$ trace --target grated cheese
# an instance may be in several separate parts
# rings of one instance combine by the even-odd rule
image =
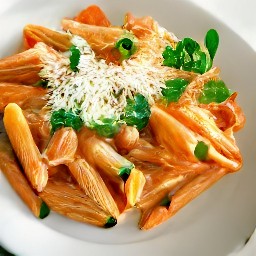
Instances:
[[[42,60],[45,65],[40,74],[41,77],[48,80],[48,86],[50,91],[49,95],[48,104],[52,111],[63,109],[67,111],[71,110],[76,113],[78,109],[80,117],[87,127],[93,121],[99,122],[102,117],[116,118],[119,121],[126,104],[126,98],[133,98],[135,94],[139,93],[145,96],[151,106],[162,96],[161,91],[165,86],[164,71],[155,66],[150,62],[141,62],[135,59],[124,60],[120,66],[115,65],[111,63],[107,64],[104,60],[96,58],[94,52],[86,41],[78,36],[72,36],[72,42],[81,52],[80,60],[78,66],[78,72],[73,72],[70,68],[69,56],[61,55],[57,57],[42,56]]]

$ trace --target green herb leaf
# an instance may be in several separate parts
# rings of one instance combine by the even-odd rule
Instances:
[[[161,206],[169,207],[171,202],[171,200],[167,194],[166,198],[165,196],[160,203],[160,207]]]
[[[105,225],[103,226],[106,228],[110,228],[116,225],[117,224],[117,220],[115,218],[111,217],[109,217]]]
[[[40,212],[39,218],[42,219],[43,219],[49,215],[50,211],[49,207],[47,205],[43,200],[42,202]]]
[[[149,119],[151,113],[149,104],[145,97],[141,94],[136,94],[134,98],[134,100],[131,99],[127,99],[127,104],[124,110],[124,115],[121,116],[121,120],[125,121],[128,126],[134,126],[139,130],[143,129],[148,123]]]
[[[212,80],[213,81],[210,81],[204,85],[204,88],[198,100],[199,102],[204,104],[208,104],[212,102],[220,103],[226,100],[231,94],[230,90],[226,87],[225,83],[221,80],[216,81]]]
[[[214,59],[219,43],[219,36],[216,30],[212,29],[210,29],[207,33],[205,37],[205,45],[208,50],[210,56],[212,60]]]
[[[47,88],[48,82],[47,80],[42,79],[40,80],[34,84],[33,85],[34,87],[38,87]]]
[[[125,183],[128,178],[131,172],[131,171],[134,167],[133,165],[130,167],[123,167],[119,169],[119,173],[118,175],[122,178]]]
[[[77,66],[78,66],[81,54],[79,50],[76,46],[72,45],[69,50],[70,50],[71,54],[69,60],[70,58],[70,67],[73,71],[77,72],[78,70]]]
[[[162,93],[164,97],[168,102],[168,103],[173,102],[177,102],[189,83],[187,80],[179,78],[174,79],[170,80],[169,80],[165,82],[166,86],[167,87],[162,89]]]
[[[209,70],[212,66],[213,59],[216,53],[218,46],[219,39],[216,30],[209,30],[206,35],[205,40],[206,47],[208,52],[204,52],[196,41],[190,38],[185,38],[178,42],[175,49],[168,45],[162,54],[164,59],[163,65],[176,68],[176,69],[180,69],[194,72],[202,74]]]
[[[100,136],[110,138],[114,137],[114,135],[118,133],[120,129],[121,124],[117,122],[118,121],[114,118],[104,118],[104,117],[99,120],[95,121],[94,121],[90,124],[89,128],[92,129],[96,130],[96,131]]]
[[[136,49],[136,47],[133,41],[129,38],[123,38],[118,41],[117,42],[115,46],[119,51],[122,57],[122,59],[126,59],[130,58],[131,55],[135,53]]]
[[[205,161],[207,159],[208,153],[208,147],[203,141],[199,141],[196,146],[194,151],[194,155],[201,161]]]
[[[8,251],[0,245],[0,256],[15,256],[15,254],[13,254]]]
[[[52,133],[56,131],[58,129],[62,127],[71,127],[75,130],[78,130],[82,128],[83,124],[83,123],[80,117],[71,111],[71,110],[67,112],[63,109],[59,109],[61,110],[54,111],[51,116],[50,121],[52,128]]]

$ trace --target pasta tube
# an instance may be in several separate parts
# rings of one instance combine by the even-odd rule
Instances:
[[[110,176],[119,177],[126,181],[129,176],[131,171],[134,166],[130,161],[120,155],[107,143],[101,140],[94,136],[89,138],[82,143],[84,144],[80,146],[83,154],[86,158],[91,164],[96,166],[104,172]]]
[[[64,52],[68,50],[71,46],[72,45],[71,40],[71,35],[65,33],[52,30],[38,25],[29,24],[24,27],[23,31],[23,35],[24,45],[26,49],[33,48],[37,42],[42,42],[54,48],[55,50]]]
[[[117,218],[119,215],[119,211],[117,206],[108,189],[100,176],[95,169],[88,164],[84,159],[77,159],[68,165],[70,171],[73,176],[80,186],[83,191],[91,198],[101,206],[105,211],[110,213],[113,217]]]
[[[16,83],[10,83],[0,82],[0,112],[1,114],[4,110],[5,106],[6,106],[10,103],[15,103],[21,107],[22,109],[27,107],[42,108],[45,104],[46,106],[46,99],[43,98],[46,96],[47,90],[43,89],[44,88],[37,87],[27,86]]]
[[[152,208],[143,211],[140,222],[139,223],[139,227],[146,230],[154,227],[165,221],[169,218],[175,214],[183,207],[216,182],[224,176],[227,172],[227,168],[221,168],[217,170],[210,170],[200,175],[195,178],[190,182],[186,184],[177,191],[174,195],[170,194],[169,202],[167,206],[163,205],[158,205]]]
[[[39,192],[43,190],[46,185],[48,177],[47,168],[46,164],[43,161],[40,153],[34,141],[27,122],[19,106],[14,103],[9,103],[5,109],[4,114],[4,125],[9,138],[16,154],[24,170],[26,175],[33,187]]]
[[[4,58],[0,60],[0,82],[22,83],[27,84],[33,84],[37,82],[40,78],[38,74],[42,67],[42,65],[39,54],[38,50],[33,48],[15,55]]]
[[[118,222],[110,214],[105,211],[92,199],[83,192],[81,190],[76,183],[72,182],[71,176],[64,171],[59,171],[55,176],[50,177],[46,187],[43,192],[39,193],[40,197],[44,200],[51,209],[56,212],[72,219],[78,221],[106,228],[113,227]]]
[[[4,174],[8,180],[10,184],[14,189],[19,196],[23,201],[26,204],[36,217],[42,218],[46,217],[49,213],[49,209],[39,196],[37,196],[31,187],[29,183],[23,174],[22,170],[17,162],[13,153],[11,145],[6,135],[3,132],[0,136],[0,169]]]
[[[76,133],[71,127],[63,127],[55,132],[50,141],[46,149],[43,154],[43,158],[47,161],[50,166],[56,166],[62,164],[67,164],[73,161],[74,161],[75,154],[78,146],[78,141]]]

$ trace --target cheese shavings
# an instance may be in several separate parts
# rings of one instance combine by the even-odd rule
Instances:
[[[85,125],[89,127],[92,122],[98,122],[103,117],[114,118],[119,121],[122,114],[127,103],[127,98],[133,99],[136,94],[140,93],[147,99],[149,104],[152,105],[162,96],[161,92],[165,85],[164,72],[159,72],[159,69],[150,65],[140,63],[132,59],[123,61],[121,65],[107,64],[104,60],[100,60],[96,58],[94,53],[91,48],[85,40],[78,36],[73,36],[72,40],[72,44],[78,48],[81,54],[79,63],[77,66],[79,72],[74,72],[70,69],[68,57],[61,55],[57,61],[52,57],[43,57],[44,67],[39,75],[48,81],[48,86],[50,90],[48,104],[53,112],[62,108],[67,111],[72,111],[79,114]]]

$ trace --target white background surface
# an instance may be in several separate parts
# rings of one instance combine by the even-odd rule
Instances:
[[[207,11],[217,18],[225,23],[230,28],[238,34],[254,49],[256,58],[256,0],[232,0],[189,0]],[[255,234],[250,242],[240,251],[231,255],[233,256],[256,256],[256,241]],[[12,4],[16,2],[16,0],[10,0],[7,2],[3,0],[0,0],[0,14],[6,10]],[[55,241],[56,245],[59,241]],[[4,23],[0,25],[5,25]]]

